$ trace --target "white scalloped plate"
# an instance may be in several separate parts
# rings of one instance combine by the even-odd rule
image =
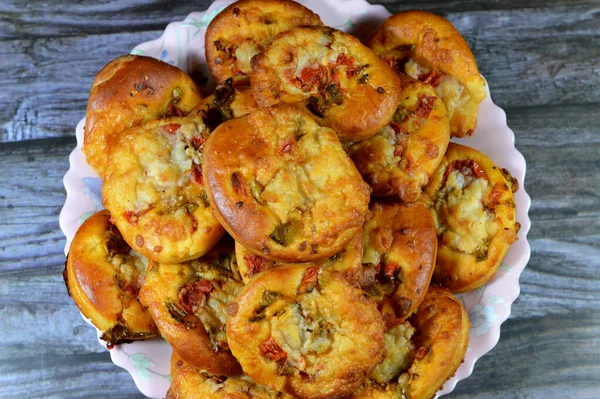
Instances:
[[[526,237],[531,225],[528,215],[530,200],[524,188],[526,164],[522,155],[514,146],[514,133],[507,127],[505,112],[494,104],[489,93],[480,106],[477,129],[472,137],[455,141],[475,148],[486,154],[498,165],[509,169],[520,183],[520,190],[514,195],[517,206],[517,219],[521,225],[517,242],[512,245],[501,267],[492,281],[480,289],[460,295],[472,323],[470,344],[463,363],[452,378],[446,382],[438,396],[450,393],[458,382],[471,374],[476,361],[494,347],[499,340],[501,324],[509,317],[511,305],[519,294],[519,276],[530,258],[530,248]],[[233,0],[217,0],[205,12],[194,12],[182,21],[169,24],[162,36],[155,40],[140,44],[131,53],[152,56],[177,66],[190,73],[194,72],[209,76],[204,53],[204,38],[206,27],[215,15]],[[67,197],[60,216],[60,225],[67,238],[65,253],[67,253],[76,230],[86,217],[102,208],[100,194],[101,180],[87,164],[82,151],[84,119],[76,127],[77,146],[70,155],[70,168],[64,178]],[[113,363],[127,370],[142,393],[150,398],[163,398],[170,384],[169,365],[171,349],[161,338],[118,346],[110,351]],[[318,13],[325,24],[342,30],[363,38],[390,14],[383,6],[369,4],[363,0],[300,0],[299,2]],[[203,87],[205,96],[214,85],[210,80]]]

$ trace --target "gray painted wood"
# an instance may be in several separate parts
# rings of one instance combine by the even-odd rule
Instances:
[[[533,200],[530,216],[533,224],[529,237],[533,255],[521,278],[521,295],[513,306],[511,318],[503,325],[500,342],[495,349],[477,362],[473,376],[459,383],[451,398],[600,398],[600,123],[597,118],[600,110],[600,1],[539,0],[531,1],[407,1],[381,0],[392,11],[413,8],[425,9],[447,16],[467,38],[488,81],[495,102],[506,110],[509,126],[515,131],[517,148],[523,152],[528,164],[526,188]],[[97,343],[95,333],[82,319],[65,290],[62,280],[64,238],[58,226],[58,216],[65,198],[62,177],[68,168],[68,155],[74,146],[74,126],[84,114],[87,95],[94,74],[107,62],[144,41],[157,37],[168,22],[181,19],[191,11],[204,9],[209,2],[171,2],[160,0],[73,1],[68,7],[58,2],[11,0],[0,3],[0,198],[0,398],[103,398],[107,397],[142,398],[128,374],[111,363],[108,353]]]

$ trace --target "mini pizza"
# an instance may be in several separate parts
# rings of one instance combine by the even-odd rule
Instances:
[[[277,34],[298,26],[322,25],[319,16],[303,6],[291,0],[241,0],[232,4],[219,13],[211,22],[206,30],[205,43],[206,58],[210,72],[217,83],[221,83],[231,78],[235,85],[248,83],[251,70],[250,64],[252,57],[259,53]]]
[[[185,263],[173,264],[163,264],[151,262],[147,275],[139,295],[140,300],[150,311],[162,335],[182,359],[196,368],[213,374],[229,376],[239,374],[241,370],[237,361],[230,352],[225,331],[228,310],[242,286],[237,269],[232,238],[226,237],[202,258]]]
[[[188,114],[188,116],[197,115],[201,117],[211,132],[222,123],[230,119],[236,118],[247,114],[259,108],[258,107],[252,93],[250,86],[243,86],[233,87],[233,79],[230,78],[216,87],[214,94],[206,98]]]
[[[517,239],[518,226],[513,194],[518,188],[518,183],[506,169],[499,168],[486,156],[473,148],[451,143],[443,160],[431,179],[424,193],[425,200],[430,208],[435,220],[439,243],[438,252],[433,280],[454,292],[463,292],[478,288],[491,279],[495,274],[511,244]]]
[[[393,364],[402,364],[394,371],[403,370],[387,382],[383,383],[389,374],[384,374],[385,378],[378,380],[371,379],[347,399],[395,399],[399,398],[414,399],[432,399],[443,384],[454,374],[464,358],[469,342],[470,323],[466,312],[461,302],[447,290],[432,286],[429,290],[415,315],[410,319],[414,328],[404,329],[404,339],[398,342],[401,348],[401,354]],[[408,344],[404,341],[413,331],[412,343]],[[411,364],[408,369],[406,363]]]
[[[283,391],[304,399],[337,398],[348,394],[365,381],[367,377],[384,358],[385,345],[382,319],[374,303],[360,289],[346,281],[341,274],[335,273],[324,274],[319,266],[292,265],[278,267],[266,270],[255,277],[242,290],[234,303],[227,322],[227,335],[232,352],[240,362],[245,373],[255,381],[277,391]]]
[[[203,177],[209,193],[208,198],[217,218],[234,238],[250,250],[269,259],[287,262],[307,262],[330,257],[338,253],[360,232],[367,213],[370,190],[343,149],[335,133],[331,129],[319,126],[306,110],[283,104],[276,107],[260,109],[249,114],[223,123],[210,135],[204,147],[203,164]]]
[[[359,282],[362,276],[363,267],[362,266],[362,234],[360,233],[355,236],[343,250],[329,258],[322,259],[314,263],[328,272],[337,273],[341,273],[349,282]],[[246,285],[250,279],[264,270],[275,267],[288,265],[286,263],[274,261],[254,253],[236,241],[235,246],[236,255],[238,262],[238,267],[242,280]]]
[[[80,226],[72,241],[63,275],[69,293],[82,313],[103,333],[101,337],[110,349],[117,344],[148,338],[158,335],[158,331],[149,313],[137,299],[141,279],[144,275],[146,266],[142,258],[134,254],[117,229],[110,221],[109,211],[103,210],[92,215]]]
[[[328,27],[313,26],[294,28],[275,37],[269,46],[252,59],[251,86],[258,105],[264,108],[279,103],[295,103],[311,111],[319,123],[335,130],[342,141],[359,141],[371,137],[389,123],[398,105],[401,83],[391,68],[353,36]]]
[[[402,323],[416,310],[426,294],[435,265],[437,245],[435,224],[428,209],[423,204],[402,205],[397,203],[373,202],[370,207],[372,217],[364,224],[363,241],[363,262],[365,269],[362,285],[364,289],[376,302],[385,322],[387,331]]]
[[[402,89],[398,106],[392,120],[374,136],[369,139],[349,145],[348,152],[364,179],[372,187],[374,196],[396,196],[405,202],[414,202],[420,197],[422,187],[426,185],[430,176],[440,163],[445,152],[450,138],[448,120],[445,107],[431,86],[402,74]]]
[[[192,79],[183,71],[166,63],[150,57],[131,55],[124,55],[110,62],[97,74],[91,88],[87,107],[83,150],[88,164],[103,178],[105,174],[106,160],[111,152],[114,139],[123,131],[132,127],[141,125],[151,120],[165,117],[185,115],[202,100],[200,91]]]
[[[111,213],[112,219],[130,246],[150,259],[158,262],[175,263],[199,257],[208,251],[223,235],[224,230],[214,217],[206,195],[201,173],[202,147],[209,133],[201,118],[174,117],[153,121],[139,127],[133,128],[119,136],[110,154],[106,177],[102,189],[103,204]]]
[[[408,374],[406,390],[410,399],[431,399],[446,380],[454,374],[462,362],[469,343],[470,324],[467,313],[460,300],[455,297],[447,290],[431,286],[418,310],[410,320],[416,331],[412,339],[417,349],[415,359],[407,373]]]
[[[472,134],[475,129],[479,104],[486,96],[485,81],[479,73],[477,65],[469,46],[461,35],[448,20],[428,12],[420,11],[404,11],[389,17],[374,31],[367,45],[386,61],[398,72],[430,84],[445,104],[450,122],[450,132],[452,136],[463,137]]]
[[[171,358],[171,383],[168,391],[166,395],[166,399],[276,399],[294,399],[289,395],[271,391],[255,383],[247,376],[239,376],[229,377],[213,375],[196,369],[183,361],[174,351]]]

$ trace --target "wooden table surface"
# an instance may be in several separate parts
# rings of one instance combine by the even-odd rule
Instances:
[[[451,398],[600,398],[600,1],[585,0],[400,1],[380,0],[391,12],[414,8],[429,10],[448,17],[466,37],[489,84],[495,102],[506,111],[509,125],[515,132],[517,148],[525,155],[528,167],[525,186],[533,201],[530,215],[533,224],[529,236],[532,257],[521,277],[521,295],[513,305],[511,318],[503,325],[499,344],[477,363],[472,377],[459,383]],[[190,12],[207,8],[209,1],[119,0],[62,2],[3,0],[0,5],[0,398],[69,398],[142,397],[127,372],[112,364],[108,352],[97,343],[95,331],[85,323],[66,292],[62,279],[64,238],[57,220],[66,195],[61,180],[68,168],[68,155],[75,145],[74,127],[84,115],[89,88],[96,72],[108,61],[130,50],[139,43],[158,37],[168,22],[182,19]]]

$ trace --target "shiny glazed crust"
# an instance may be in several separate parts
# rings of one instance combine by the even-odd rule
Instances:
[[[302,398],[338,398],[351,393],[362,383],[384,356],[385,348],[382,319],[373,302],[358,288],[351,285],[339,274],[320,274],[317,267],[297,265],[269,269],[259,274],[246,285],[237,298],[236,312],[231,312],[227,324],[227,333],[231,349],[245,371],[253,380],[274,390],[281,390]]]
[[[107,158],[111,151],[115,137],[128,128],[141,125],[150,120],[171,116],[183,116],[202,100],[200,91],[191,78],[183,71],[166,63],[150,57],[131,55],[124,55],[110,62],[97,74],[91,88],[87,106],[84,142],[83,149],[87,162],[100,176],[104,177]]]
[[[110,213],[104,210],[92,215],[81,225],[73,239],[67,259],[64,276],[69,293],[80,310],[103,334],[101,338],[111,347],[116,344],[152,337],[159,334],[149,313],[138,301],[139,280],[143,275],[145,266],[141,260],[130,254],[131,249],[123,240],[115,226],[110,223]]]
[[[149,122],[142,126],[131,129],[119,136],[110,155],[106,178],[102,187],[103,205],[111,212],[112,220],[117,226],[130,246],[152,260],[167,263],[180,262],[199,257],[205,253],[219,240],[224,231],[214,216],[206,197],[201,171],[202,147],[208,131],[200,118],[175,117]]]
[[[360,233],[354,237],[342,251],[329,258],[322,259],[314,262],[314,265],[318,265],[328,272],[334,272],[341,273],[350,282],[359,282],[362,275],[362,234]],[[265,270],[275,267],[288,265],[288,263],[277,262],[266,258],[251,251],[240,243],[236,241],[235,246],[236,255],[240,275],[244,283],[248,284],[252,277]]]
[[[423,204],[402,205],[397,203],[373,202],[370,207],[372,218],[365,223],[363,237],[364,254],[363,263],[370,265],[365,268],[365,276],[372,272],[371,280],[365,290],[377,302],[388,331],[405,321],[417,308],[426,294],[434,268],[436,258],[437,240],[435,225],[428,209]]]
[[[252,251],[270,259],[291,262],[305,262],[326,258],[340,252],[349,241],[359,233],[367,212],[370,190],[343,149],[336,135],[331,129],[318,126],[307,111],[287,104],[271,108],[260,109],[245,116],[223,123],[209,137],[204,147],[203,174],[215,215],[231,235]]]
[[[270,391],[263,387],[256,384],[249,378],[245,376],[227,378],[222,376],[216,376],[198,370],[183,361],[174,351],[171,358],[171,383],[165,399],[280,399],[293,399],[288,395]]]
[[[241,85],[234,88],[232,79],[228,79],[216,87],[215,93],[207,97],[187,115],[190,116],[196,115],[201,117],[208,128],[212,131],[222,123],[230,119],[236,118],[247,114],[259,108],[258,107],[249,86]]]
[[[231,376],[241,373],[240,366],[229,350],[226,337],[223,331],[227,316],[227,306],[236,296],[242,286],[237,272],[231,239],[225,239],[202,258],[187,263],[171,264],[160,264],[151,262],[147,275],[139,295],[140,300],[150,311],[162,335],[183,360],[196,368],[217,375]]]
[[[235,85],[248,83],[251,71],[250,62],[252,57],[257,54],[279,33],[298,26],[322,25],[319,16],[303,6],[291,0],[243,0],[232,4],[219,13],[211,22],[207,29],[205,39],[205,47],[207,63],[213,77],[218,84],[230,78],[234,80]]]
[[[367,44],[371,49],[394,67],[398,71],[432,84],[446,105],[450,121],[450,131],[452,136],[461,137],[472,134],[476,126],[476,121],[479,104],[485,97],[485,82],[479,73],[477,65],[469,46],[461,35],[448,20],[431,13],[422,11],[404,11],[389,17],[374,31]]]
[[[364,178],[373,190],[373,196],[398,196],[403,202],[415,202],[421,194],[421,188],[427,184],[430,175],[436,170],[446,150],[450,138],[448,120],[445,107],[431,86],[401,74],[402,88],[399,105],[390,123],[371,138],[351,145],[348,149],[349,154]]]
[[[506,169],[499,168],[486,156],[473,148],[451,143],[440,165],[434,174],[424,192],[424,199],[430,208],[436,222],[439,244],[435,271],[432,280],[454,292],[464,292],[478,288],[491,279],[495,274],[511,244],[517,239],[518,228],[513,191],[518,189],[518,184]]]
[[[258,105],[264,108],[279,103],[294,103],[307,108],[318,118],[319,123],[335,130],[342,141],[357,141],[366,139],[372,136],[389,122],[396,109],[401,85],[399,80],[390,67],[353,36],[330,27],[311,27],[295,28],[276,36],[268,47],[252,60],[251,86]]]

